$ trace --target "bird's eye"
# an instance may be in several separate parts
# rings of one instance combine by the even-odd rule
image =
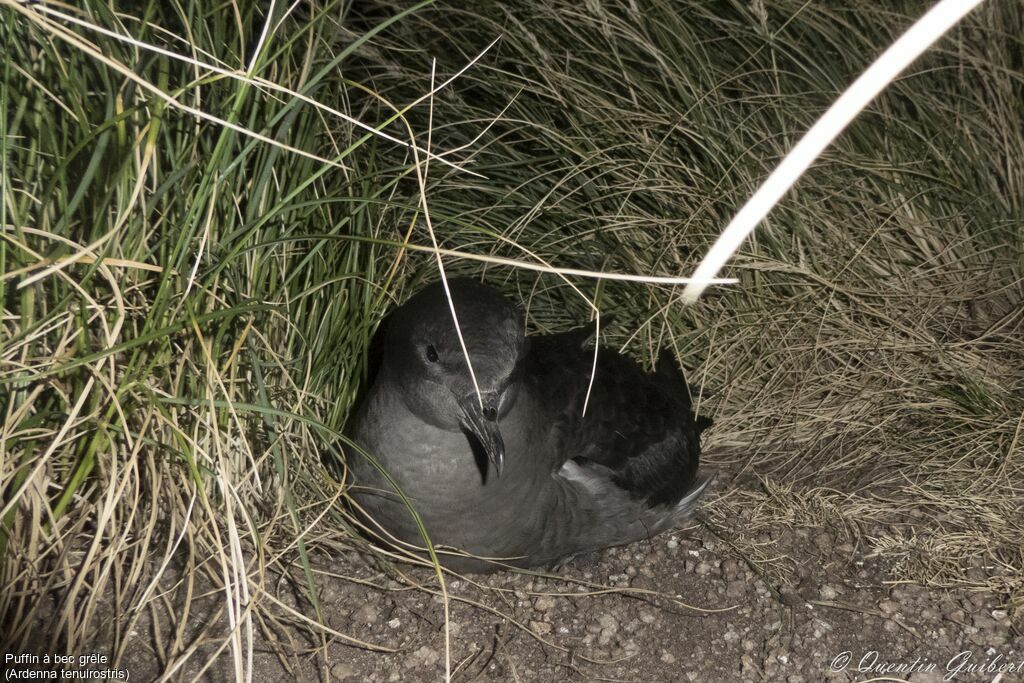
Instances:
[[[425,350],[425,354],[428,361],[432,363],[438,362],[439,356],[434,346],[432,345],[427,345]]]

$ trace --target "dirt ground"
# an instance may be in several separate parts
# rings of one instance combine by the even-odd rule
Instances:
[[[860,541],[842,529],[780,526],[735,544],[728,540],[744,532],[742,514],[720,526],[704,516],[690,527],[570,563],[553,578],[511,572],[449,579],[450,612],[449,629],[452,681],[824,681],[1024,681],[1024,626],[994,593],[938,590],[894,582],[889,564],[873,557],[863,540],[885,530],[865,529]],[[378,652],[346,643],[340,636],[312,639],[282,607],[279,620],[254,620],[253,681],[324,680],[358,683],[444,680],[445,668],[444,607],[432,569],[405,567],[406,581],[398,580],[354,552],[314,556],[322,611],[334,631],[394,652]],[[217,634],[225,623],[220,595],[213,593],[192,606],[184,624],[162,617],[158,633],[149,617],[139,620],[119,667],[135,682],[158,678],[167,655],[155,646],[181,625],[184,644],[197,643],[196,653],[170,680],[228,680],[234,677],[231,650]],[[316,613],[293,582],[269,580],[277,598],[308,615]],[[747,562],[743,548],[757,547],[783,562]],[[109,651],[109,636],[99,635],[95,652]],[[787,571],[763,571],[777,565]]]
[[[797,563],[793,582],[776,585],[757,576],[725,543],[698,525],[563,567],[556,579],[509,573],[449,580],[451,665],[455,681],[822,681],[1024,681],[1024,639],[1021,625],[993,594],[935,590],[888,581],[888,568],[827,529],[789,528],[763,538]],[[444,612],[441,598],[377,572],[357,556],[318,562],[321,606],[331,629],[394,652],[375,652],[328,637],[326,648],[284,621],[255,634],[254,681],[325,680],[349,682],[433,681],[444,680]],[[132,680],[155,680],[162,670],[150,619],[143,619],[119,667]],[[171,680],[229,680],[232,676],[231,649],[206,642]],[[193,609],[186,642],[208,631],[212,612]],[[431,570],[415,568],[406,575],[426,587],[436,585]],[[213,611],[222,603],[211,596],[208,604]],[[177,625],[163,623],[164,635]],[[101,640],[94,651],[106,652]]]

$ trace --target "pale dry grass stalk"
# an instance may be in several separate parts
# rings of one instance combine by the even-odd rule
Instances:
[[[722,489],[706,514],[716,528],[741,517],[747,531],[729,539],[767,575],[784,581],[792,562],[757,540],[764,529],[832,524],[894,561],[894,579],[991,590],[1021,605],[1022,371],[1023,170],[1019,6],[987,2],[919,65],[924,78],[902,77],[856,122],[731,263],[737,285],[717,288],[694,307],[681,307],[678,286],[723,224],[871,52],[892,42],[896,19],[886,13],[791,3],[710,11],[699,2],[638,12],[570,3],[509,6],[502,24],[448,9],[375,10],[344,23],[339,5],[311,6],[308,16],[263,16],[260,3],[237,3],[221,18],[153,2],[147,22],[88,2],[83,10],[56,9],[77,22],[6,0],[0,6],[0,38],[10,48],[0,62],[0,371],[3,556],[0,602],[11,647],[80,650],[104,638],[121,662],[132,654],[132,631],[152,634],[159,677],[168,681],[197,671],[249,678],[257,639],[311,636],[325,672],[329,640],[380,650],[370,639],[325,624],[312,555],[321,550],[367,554],[408,590],[442,592],[443,603],[472,600],[405,571],[424,562],[406,549],[369,543],[346,508],[341,429],[367,371],[369,337],[385,311],[437,271],[431,260],[443,255],[453,274],[481,274],[525,303],[531,331],[560,331],[602,312],[621,321],[604,335],[627,352],[649,360],[670,344],[689,368],[701,410],[717,418],[706,458],[712,466],[760,481],[759,488]],[[430,79],[428,56],[454,55],[453,44],[466,54],[438,67],[440,85]],[[514,625],[509,610],[474,600],[473,605]],[[349,121],[380,131],[397,122],[399,145]],[[412,152],[439,161],[421,179]],[[411,131],[429,131],[430,143],[420,150]],[[461,671],[455,651],[445,655],[451,676]],[[588,585],[582,601],[613,589]],[[323,462],[338,463],[339,480],[325,473]],[[428,202],[433,239],[421,223]],[[680,607],[686,598],[648,595]]]

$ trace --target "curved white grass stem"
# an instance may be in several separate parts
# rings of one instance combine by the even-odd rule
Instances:
[[[983,0],[941,0],[894,43],[843,93],[797,144],[728,225],[695,271],[692,282],[686,286],[682,294],[683,302],[694,303],[707,286],[707,281],[716,275],[745,239],[821,153],[878,93],[950,28],[979,4]]]

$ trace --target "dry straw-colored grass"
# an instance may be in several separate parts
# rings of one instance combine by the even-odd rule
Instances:
[[[159,623],[157,659],[170,678],[208,641],[221,645],[239,676],[251,666],[253,640],[297,628],[359,642],[324,625],[310,555],[320,547],[387,556],[357,536],[339,501],[344,489],[322,462],[343,463],[341,429],[361,381],[370,333],[384,311],[436,272],[431,257],[400,244],[430,245],[419,204],[424,189],[440,248],[617,273],[687,275],[729,217],[812,121],[921,8],[844,9],[798,2],[707,7],[706,3],[501,3],[468,13],[458,7],[363,5],[358,16],[337,2],[266,18],[261,3],[237,3],[218,15],[199,12],[202,3],[146,3],[120,14],[92,1],[69,13],[85,22],[189,58],[185,62],[7,0],[0,1],[0,194],[0,343],[1,609],[4,648],[78,651],[98,637],[123,654],[134,624]],[[674,286],[572,279],[574,285],[617,321],[608,338],[644,360],[671,344],[687,367],[702,411],[715,417],[706,459],[723,474],[706,516],[740,551],[782,577],[787,567],[752,541],[759,529],[828,525],[867,541],[900,579],[995,590],[1018,607],[1024,599],[1024,305],[1024,62],[1020,3],[989,0],[872,105],[811,170],[740,252],[725,274],[741,281],[686,308]],[[524,302],[531,330],[561,330],[590,318],[591,306],[557,276],[449,258],[449,271],[479,273]],[[332,109],[406,140],[409,125],[423,154],[459,150],[445,159],[478,175],[433,161],[421,189],[408,147],[372,135]],[[206,631],[190,630],[201,599],[213,596],[216,606]],[[480,62],[426,100],[422,98],[500,37]],[[757,486],[732,486],[732,475],[754,476]],[[300,597],[281,590],[281,575],[289,576]]]
[[[603,311],[631,323],[611,332],[628,350],[651,359],[660,346],[671,342],[689,367],[704,409],[716,416],[707,460],[731,473],[756,473],[765,483],[751,491],[725,491],[711,513],[724,521],[740,507],[754,515],[746,530],[789,524],[838,524],[867,538],[877,552],[893,560],[895,578],[995,589],[1018,605],[1024,596],[1020,478],[1024,472],[1024,313],[1021,278],[1024,259],[1024,87],[1020,5],[992,2],[984,5],[886,92],[810,170],[731,264],[741,286],[716,290],[700,306],[683,308],[674,289],[591,285],[583,291],[599,294]],[[448,54],[450,45],[473,46],[492,33],[503,33],[496,56],[439,105],[446,121],[479,118],[501,105],[507,113],[473,157],[488,181],[451,175],[432,189],[432,206],[450,214],[449,241],[503,254],[505,248],[486,239],[492,231],[538,251],[603,269],[651,273],[689,272],[711,238],[841,88],[908,24],[895,13],[756,3],[744,10],[699,5],[608,8],[566,3],[449,20],[445,9],[419,14],[385,45],[402,49],[400,63],[377,68],[374,84],[384,93],[417,86],[414,55]],[[528,304],[532,322],[540,330],[564,326],[566,304],[578,319],[588,314],[556,281],[517,275],[507,280]],[[444,144],[457,144],[461,131],[455,126],[433,134]]]

